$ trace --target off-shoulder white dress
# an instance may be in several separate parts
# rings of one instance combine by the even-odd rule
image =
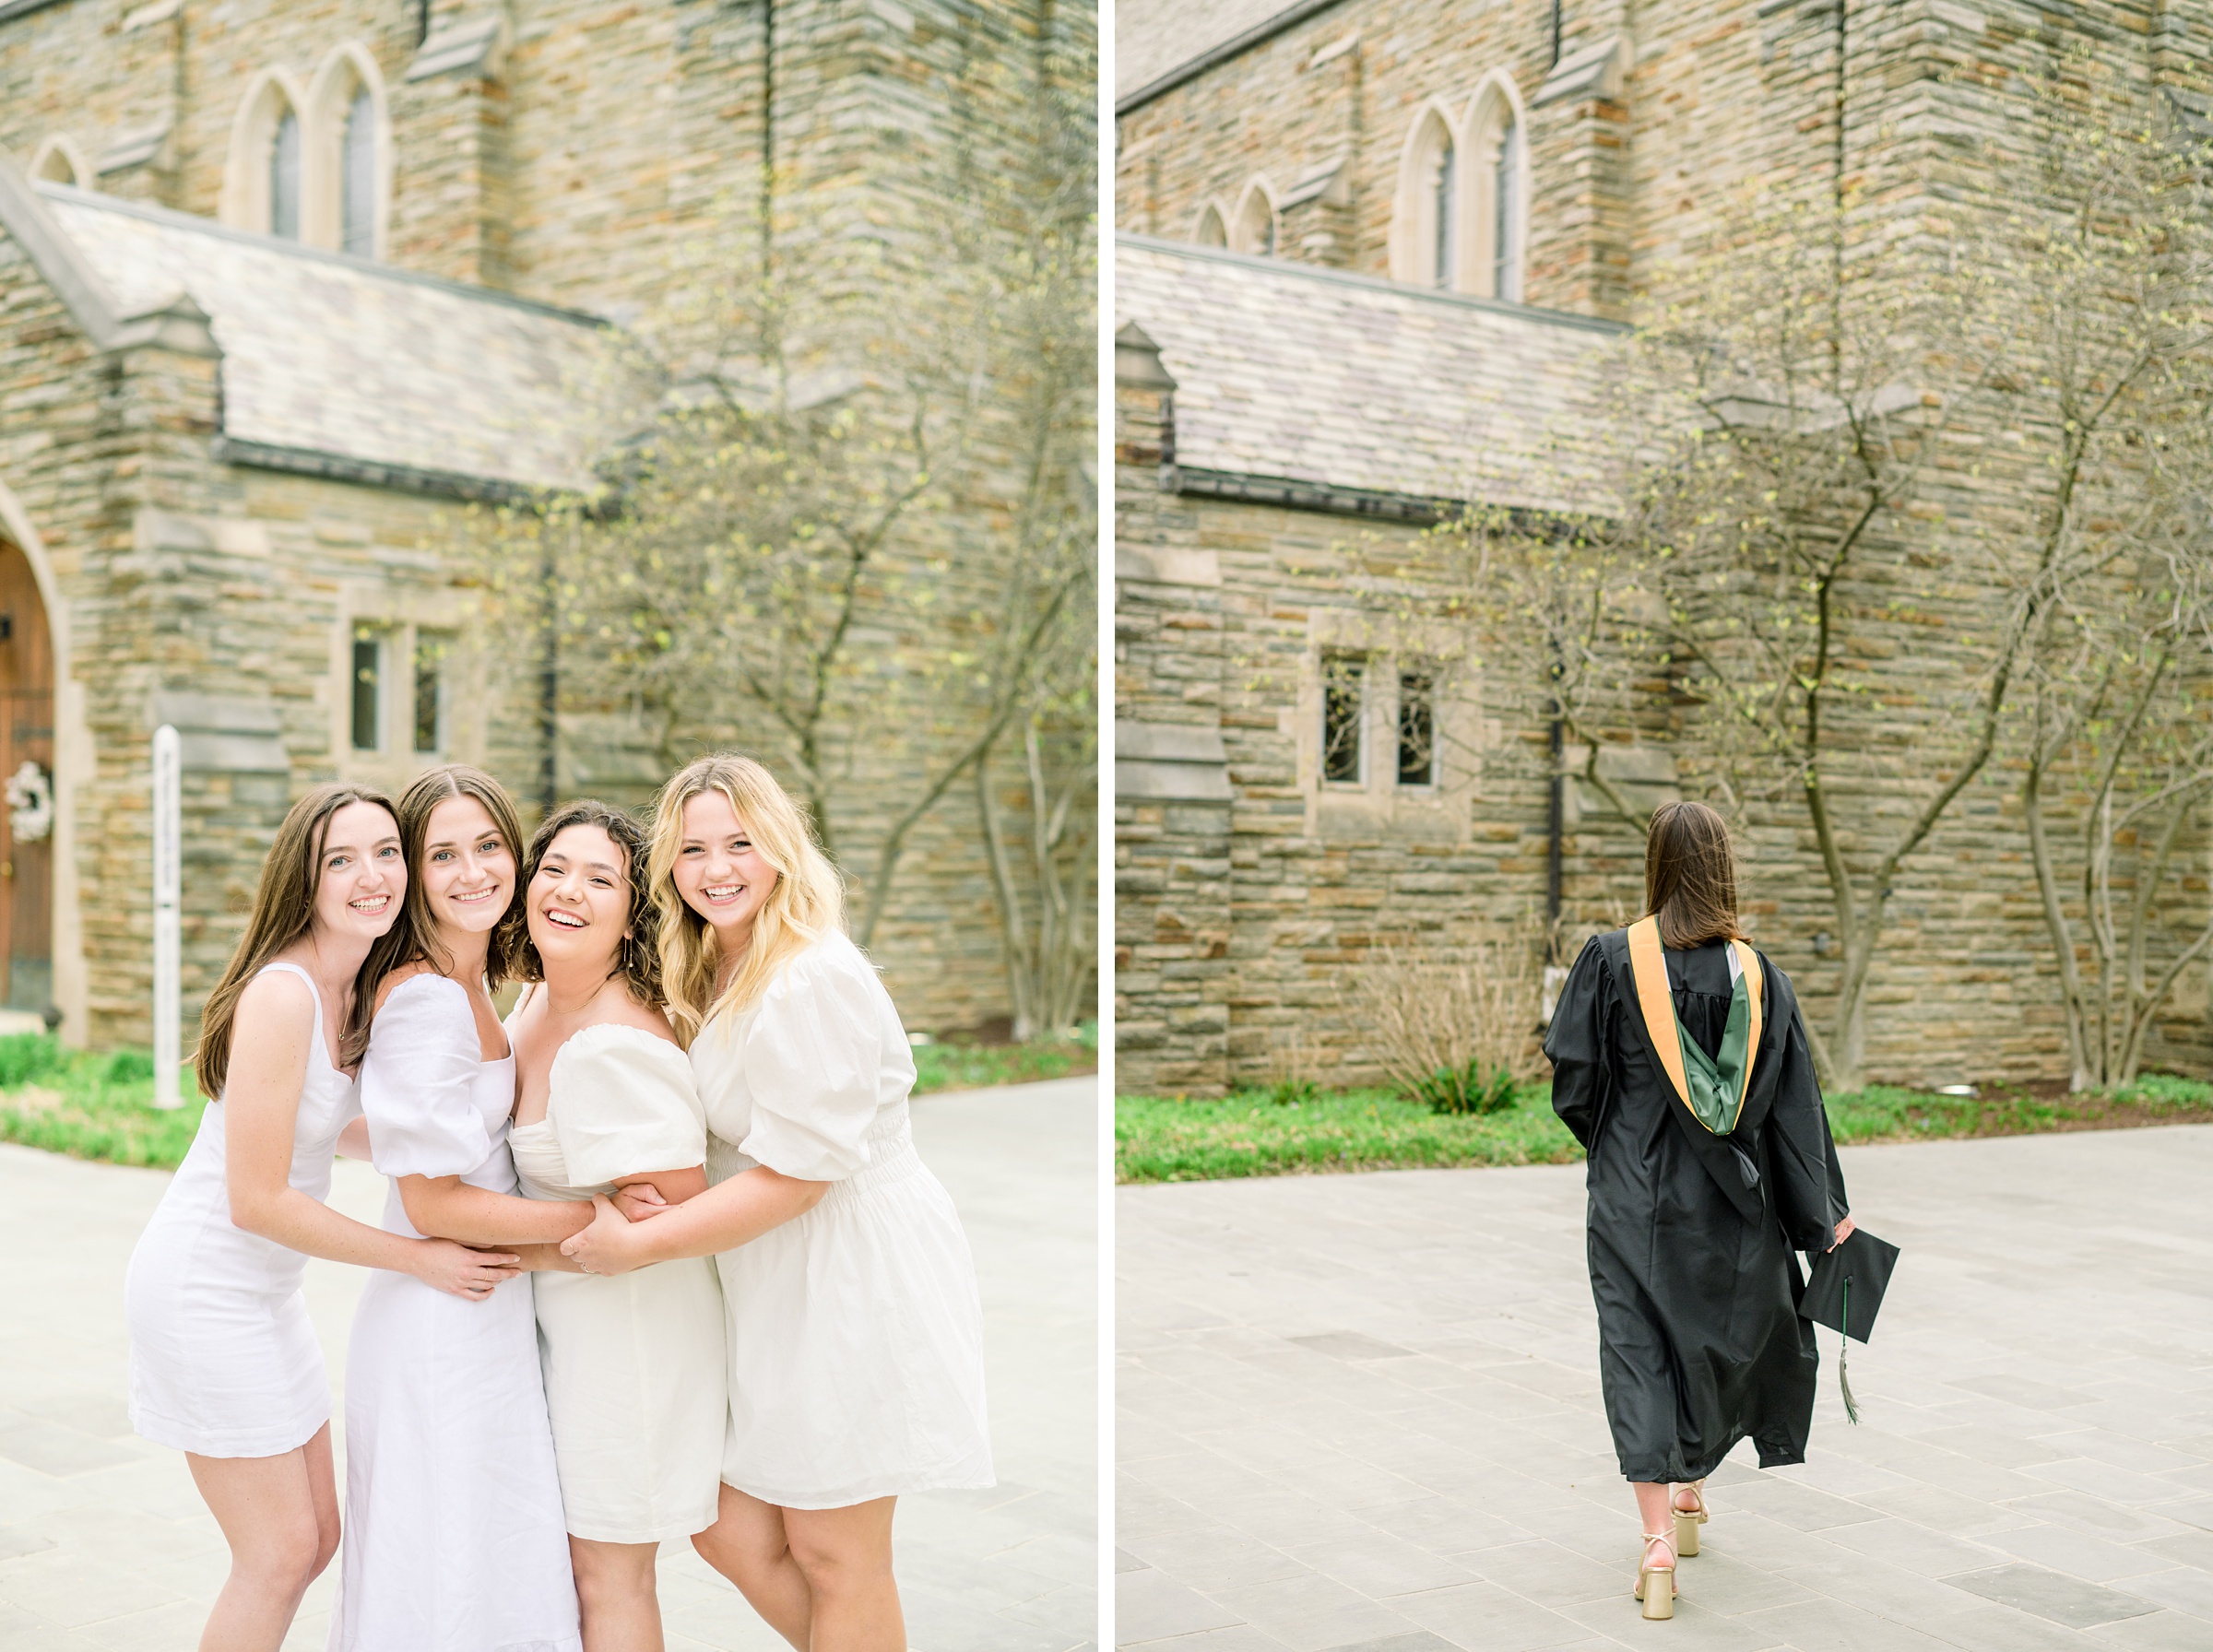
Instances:
[[[464,1300],[395,1271],[370,1271],[349,1338],[345,1398],[346,1501],[341,1575],[327,1644],[332,1652],[581,1652],[578,1611],[538,1352],[531,1275],[513,1277],[481,1301]],[[458,1175],[467,1185],[511,1196],[519,1190],[507,1139],[515,1086],[513,1055],[485,1063],[467,992],[456,983],[427,973],[401,983],[376,1014],[361,1071],[361,1098],[375,1167],[391,1177]],[[417,1238],[394,1180],[382,1225]]]
[[[760,1162],[790,1176],[835,1184],[808,1213],[717,1257],[728,1326],[730,1407],[721,1478],[740,1490],[781,1507],[833,1509],[898,1493],[993,1484],[984,1386],[980,1300],[971,1254],[949,1196],[915,1152],[906,1102],[916,1075],[906,1032],[873,967],[845,935],[831,934],[788,962],[750,1009],[709,1022],[689,1050],[709,1125],[708,1175],[716,1184]]]
[[[580,1538],[620,1544],[681,1540],[715,1523],[727,1407],[723,1304],[713,1261],[701,1257],[675,1260],[611,1277],[546,1271],[534,1276],[539,1350],[568,1531]],[[642,1029],[612,1024],[586,1028],[563,1043],[551,1062],[546,1118],[511,1130],[510,1142],[525,1195],[539,1199],[574,1200],[609,1191],[621,1177],[699,1164],[705,1159],[706,1126],[690,1066],[680,1047]]]

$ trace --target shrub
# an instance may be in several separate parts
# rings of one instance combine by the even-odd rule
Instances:
[[[1484,938],[1448,954],[1422,954],[1382,949],[1359,972],[1355,997],[1376,1059],[1394,1089],[1440,1114],[1489,1113],[1512,1105],[1517,1081],[1536,1076],[1541,1059],[1536,1032],[1540,1018],[1540,956],[1535,936],[1523,926],[1503,937]]]
[[[1473,1061],[1460,1068],[1441,1068],[1408,1086],[1411,1099],[1426,1103],[1433,1113],[1446,1115],[1487,1115],[1508,1110],[1515,1104],[1520,1088],[1514,1073],[1505,1068],[1485,1068],[1480,1061]]]
[[[65,1063],[57,1040],[50,1034],[31,1032],[0,1036],[0,1089],[13,1089],[39,1077],[54,1071]]]
[[[150,1056],[142,1051],[125,1049],[117,1051],[109,1057],[102,1075],[105,1081],[112,1085],[143,1081],[154,1077],[154,1066]]]

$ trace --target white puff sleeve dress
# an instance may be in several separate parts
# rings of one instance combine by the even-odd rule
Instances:
[[[724,1314],[714,1262],[698,1257],[674,1260],[613,1277],[548,1271],[533,1275],[541,1362],[568,1531],[583,1540],[632,1544],[685,1539],[715,1523],[727,1408]],[[550,1070],[547,1116],[510,1133],[523,1193],[537,1199],[574,1200],[610,1191],[620,1177],[702,1164],[707,1149],[704,1117],[688,1059],[676,1044],[637,1028],[609,1023],[578,1032],[559,1047]]]
[[[192,1144],[132,1255],[125,1280],[125,1309],[130,1337],[129,1412],[136,1433],[159,1444],[212,1457],[275,1457],[302,1446],[328,1422],[332,1406],[325,1361],[302,1297],[305,1255],[232,1224],[227,1185],[226,1108],[219,1097],[207,1106]],[[290,1186],[319,1200],[327,1199],[337,1136],[359,1110],[355,1080],[330,1063],[320,994],[303,968],[277,962],[264,969],[297,974],[315,999],[313,1038],[295,1121]]]
[[[345,1397],[347,1487],[341,1576],[327,1646],[337,1652],[581,1652],[579,1619],[538,1351],[531,1275],[516,1275],[477,1302],[435,1290],[408,1275],[374,1269],[364,1287],[350,1336]],[[507,1136],[515,1093],[515,1059],[480,1060],[479,1032],[464,988],[427,973],[401,983],[376,1014],[361,1079],[373,1163],[387,1175],[452,1176],[499,1194],[518,1192]],[[417,1238],[394,1181],[382,1225]]]
[[[707,1024],[689,1051],[708,1119],[708,1176],[717,1183],[759,1163],[797,1178],[835,1184],[811,1211],[719,1257],[729,1347],[729,1424],[721,1478],[742,1492],[784,1508],[835,1508],[916,1491],[983,1487],[994,1484],[985,1398],[980,1299],[971,1254],[948,1195],[915,1152],[906,1101],[916,1076],[907,1035],[873,967],[844,934],[830,934],[790,961],[751,1008]]]

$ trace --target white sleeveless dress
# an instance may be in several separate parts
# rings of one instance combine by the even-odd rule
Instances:
[[[980,1298],[971,1254],[948,1194],[919,1160],[910,1136],[907,1096],[917,1076],[905,1031],[874,969],[846,936],[831,933],[787,963],[752,1008],[707,1025],[688,1051],[708,1117],[708,1176],[716,1184],[759,1162],[793,1177],[835,1184],[811,1211],[718,1257],[729,1343],[730,1420],[721,1478],[740,1491],[785,1508],[836,1508],[905,1493],[993,1485],[984,1382]]]
[[[345,1415],[347,1483],[340,1578],[327,1646],[337,1652],[581,1652],[578,1613],[536,1343],[531,1275],[517,1275],[478,1302],[437,1291],[408,1275],[376,1269],[363,1288],[349,1344]],[[513,1056],[484,1063],[467,992],[456,982],[427,974],[403,981],[375,1015],[360,1093],[375,1166],[390,1177],[459,1175],[467,1185],[511,1196],[519,1190],[506,1139],[515,1090]],[[382,1225],[417,1238],[394,1182]]]
[[[540,1356],[568,1532],[581,1539],[631,1544],[685,1539],[716,1522],[727,1411],[723,1305],[714,1262],[699,1257],[674,1260],[613,1277],[545,1271],[533,1275]],[[610,1191],[618,1177],[701,1164],[707,1150],[704,1118],[689,1063],[676,1044],[638,1028],[603,1024],[576,1032],[559,1048],[550,1066],[547,1117],[512,1130],[509,1140],[526,1197],[571,1201]]]
[[[236,1227],[231,1221],[226,1176],[226,1112],[220,1098],[207,1104],[189,1150],[134,1251],[125,1280],[125,1309],[130,1339],[129,1410],[136,1432],[155,1443],[212,1457],[279,1456],[304,1444],[329,1420],[331,1407],[326,1368],[302,1295],[306,1255]],[[290,1186],[319,1200],[327,1199],[337,1136],[359,1110],[355,1080],[330,1064],[320,994],[304,968],[279,961],[262,970],[293,973],[305,982],[315,1001],[314,1033],[296,1119]]]

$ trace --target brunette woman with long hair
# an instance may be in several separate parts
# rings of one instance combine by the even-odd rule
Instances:
[[[350,1335],[346,1386],[347,1516],[330,1652],[421,1652],[428,1648],[580,1652],[577,1609],[538,1357],[531,1282],[526,1274],[491,1286],[486,1302],[464,1306],[396,1276],[375,1274],[363,1290]],[[365,968],[373,1004],[361,1066],[361,1097],[373,1164],[392,1180],[383,1224],[393,1233],[506,1247],[531,1267],[559,1264],[551,1244],[582,1229],[593,1206],[522,1198],[507,1139],[515,1098],[515,1062],[489,994],[510,974],[521,933],[518,823],[508,794],[483,772],[457,763],[427,771],[402,795],[396,819],[409,884],[403,917],[373,949]]]
[[[672,1206],[705,1190],[706,1122],[690,1064],[660,1009],[659,965],[645,830],[622,809],[583,799],[554,809],[534,833],[525,870],[525,934],[514,969],[530,986],[506,1023],[518,1067],[518,1101],[510,1142],[526,1197],[559,1202],[620,1193]],[[542,1365],[586,1652],[657,1652],[664,1644],[655,1582],[658,1544],[689,1539],[716,1522],[727,1411],[724,1308],[714,1263],[697,1257],[665,1262],[615,1278],[549,1272],[533,1279]]]
[[[791,1645],[807,1652],[905,1652],[906,1642],[892,1561],[893,1509],[900,1493],[992,1484],[981,1356],[981,1309],[972,1258],[949,1197],[914,1151],[906,1101],[916,1077],[908,1039],[874,969],[844,932],[841,886],[793,800],[759,762],[721,754],[694,761],[667,783],[656,811],[649,869],[668,1015],[686,1044],[706,1113],[708,1190],[634,1224],[604,1196],[592,1227],[562,1246],[593,1272],[616,1273],[677,1257],[716,1257],[728,1320],[729,1415],[717,1521],[693,1545]]]
[[[357,785],[327,785],[312,789],[288,811],[264,864],[244,935],[203,1012],[195,1076],[208,1102],[192,1145],[132,1257],[124,1288],[131,1340],[130,1411],[142,1436],[181,1449],[231,1550],[231,1568],[202,1633],[207,1652],[272,1652],[283,1640],[304,1592],[339,1545],[339,1520],[331,1455],[328,1377],[301,1289],[308,1256],[373,1268],[467,1314],[513,1273],[517,1256],[368,1227],[326,1208],[333,1152],[359,1104],[345,1034],[366,1024],[367,958],[399,916],[408,880],[393,807],[382,794]]]
[[[1671,1617],[1678,1556],[1695,1556],[1706,1510],[1702,1481],[1741,1439],[1753,1440],[1762,1469],[1805,1461],[1817,1363],[1812,1327],[1796,1314],[1802,1281],[1791,1252],[1825,1253],[1852,1233],[1845,1191],[1794,994],[1787,976],[1744,941],[1737,920],[1734,868],[1725,822],[1706,804],[1680,801],[1656,810],[1647,835],[1645,917],[1586,944],[1555,1007],[1544,1046],[1554,1067],[1553,1107],[1587,1150],[1589,1267],[1600,1328],[1602,1388],[1620,1466],[1635,1494],[1645,1539],[1635,1588],[1647,1618]]]

